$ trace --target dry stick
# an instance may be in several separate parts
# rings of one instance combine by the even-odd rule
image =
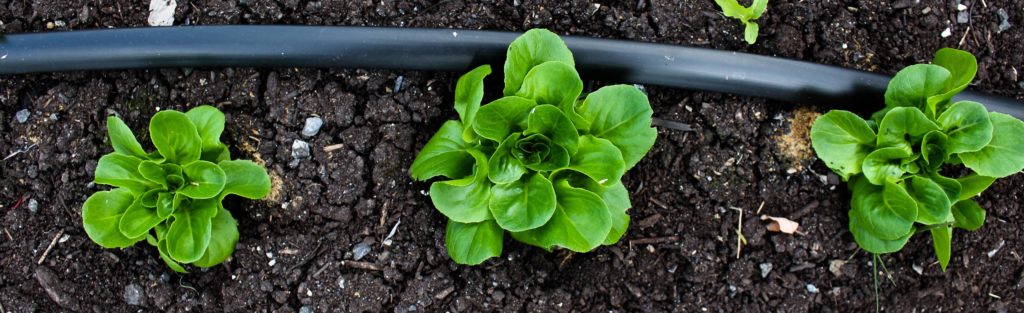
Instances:
[[[356,261],[342,261],[342,266],[347,266],[352,268],[368,270],[379,271],[383,270],[377,265],[372,263]]]
[[[9,240],[10,241],[14,241],[14,239],[10,233],[9,233],[8,229],[4,228],[4,232]]]
[[[37,264],[40,265],[44,262],[45,259],[48,255],[51,250],[55,245],[57,242],[60,236],[65,232],[62,228],[56,235],[51,242],[38,261]]]
[[[328,152],[339,149],[344,147],[344,144],[334,144],[324,147],[323,150],[324,152]]]
[[[666,237],[661,237],[645,238],[630,240],[629,243],[631,245],[654,244],[679,241],[677,236],[668,236]]]
[[[731,207],[731,209],[739,211],[739,216],[737,224],[737,228],[736,232],[737,236],[737,259],[740,259],[742,245],[746,242],[745,236],[742,233],[743,209],[735,207]]]
[[[764,207],[765,205],[765,201],[762,201],[759,207],[756,212],[756,215],[759,215]]]
[[[969,33],[970,35],[971,28],[972,27],[968,26],[964,34],[958,44],[958,48],[962,46],[965,42],[965,41],[967,37]]]

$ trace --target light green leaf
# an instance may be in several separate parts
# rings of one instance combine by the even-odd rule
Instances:
[[[575,69],[572,65],[558,61],[551,61],[537,65],[529,71],[516,95],[522,97],[533,100],[538,104],[550,104],[561,108],[572,107],[576,102],[583,88],[583,83]]]
[[[983,226],[986,216],[986,211],[982,208],[973,200],[962,200],[953,205],[952,212],[954,219],[954,227],[960,228],[970,231],[974,231]]]
[[[159,189],[151,189],[146,192],[137,198],[136,201],[140,204],[145,207],[152,208],[156,207],[159,194],[165,191]]]
[[[961,195],[962,188],[961,183],[954,179],[943,176],[936,172],[928,173],[928,177],[942,188],[945,193],[947,198],[952,202],[950,203],[955,203]]]
[[[175,195],[171,193],[167,192],[161,192],[158,196],[157,204],[156,209],[157,215],[162,219],[166,219],[174,213],[176,207],[175,204]]]
[[[746,22],[744,36],[745,41],[750,45],[755,44],[758,36],[759,30],[759,25],[755,22]]]
[[[515,147],[511,150],[512,154],[525,164],[526,167],[534,171],[551,171],[563,168],[569,165],[570,158],[568,152],[562,146],[556,145],[543,134],[533,134],[520,139],[515,143]]]
[[[459,115],[462,125],[472,125],[477,112],[480,107],[484,92],[484,78],[492,73],[490,65],[484,64],[464,74],[458,79],[455,90],[454,108]],[[465,127],[462,136],[465,142],[470,142],[475,134],[472,131],[471,127]]]
[[[585,100],[576,109],[582,118],[590,123],[589,133],[595,137],[608,140],[620,150],[627,170],[636,165],[647,153],[653,145],[657,137],[657,130],[651,126],[653,112],[646,96],[634,86],[624,85],[615,85],[601,88],[587,96]]]
[[[445,241],[448,252],[454,262],[459,264],[468,265],[477,265],[490,258],[500,256],[503,248],[503,238],[504,232],[494,220],[488,220],[475,223],[460,223],[449,219],[446,229]]]
[[[468,150],[475,159],[474,172],[472,176],[456,180],[434,182],[430,188],[431,199],[435,207],[448,218],[461,223],[474,223],[484,221],[492,218],[488,207],[492,183],[488,180],[487,160],[485,155],[477,150]]]
[[[849,213],[849,229],[858,245],[867,252],[878,254],[890,253],[900,251],[917,230],[912,226],[910,231],[903,236],[894,240],[887,240],[879,238],[875,236],[865,228],[859,224],[859,220],[855,217],[855,213],[852,209]]]
[[[949,262],[951,255],[951,244],[953,229],[952,225],[942,225],[929,229],[933,240],[933,246],[942,271],[945,271]]]
[[[962,191],[957,200],[968,200],[978,195],[989,187],[995,180],[995,178],[974,174],[973,174],[957,179],[962,187]]]
[[[884,187],[872,185],[863,179],[851,180],[851,218],[858,218],[858,223],[874,237],[884,240],[896,240],[905,236],[911,229],[918,216],[918,207],[914,198],[902,187],[892,182],[885,182]]]
[[[144,238],[148,231],[164,220],[157,213],[157,208],[148,208],[142,205],[140,201],[135,201],[123,214],[118,224],[118,228],[125,237],[132,238]]]
[[[452,120],[444,123],[438,132],[432,137],[418,154],[411,167],[410,171],[414,179],[424,181],[437,176],[442,176],[453,179],[465,177],[472,172],[472,157],[466,150],[465,142],[462,140],[463,124],[458,121]]]
[[[182,169],[187,179],[185,185],[176,192],[190,198],[197,199],[206,199],[216,197],[224,189],[227,180],[225,171],[220,168],[217,164],[202,160],[198,160],[183,166]]]
[[[880,186],[886,182],[899,180],[906,171],[902,164],[903,159],[908,158],[912,156],[912,152],[908,146],[902,147],[893,147],[883,148],[876,150],[865,157],[862,165],[865,178],[871,183]]]
[[[219,162],[218,158],[226,146],[221,143],[220,137],[225,127],[225,117],[223,113],[215,107],[207,105],[203,105],[191,109],[185,113],[188,118],[195,127],[200,136],[202,144],[202,155],[204,160],[215,162]]]
[[[516,147],[516,143],[519,141],[520,133],[513,133],[502,142],[491,156],[487,163],[488,169],[487,174],[490,181],[496,184],[504,184],[513,182],[519,180],[522,175],[526,173],[526,167],[519,159],[513,156],[512,151]]]
[[[588,188],[587,189],[595,192],[604,200],[609,210],[612,226],[610,231],[603,244],[610,245],[617,243],[625,233],[628,227],[630,218],[626,211],[631,207],[628,192],[620,180],[613,184],[606,187],[601,187],[598,191]]]
[[[743,6],[736,0],[715,0],[716,3],[720,8],[725,16],[746,21],[753,13],[751,9]]]
[[[107,124],[108,134],[112,146],[117,153],[133,156],[142,159],[148,158],[147,155],[129,127],[119,118],[115,116],[109,116],[107,119]]]
[[[554,184],[557,202],[556,209],[550,220],[541,227],[523,232],[513,232],[513,237],[522,242],[549,250],[556,245],[577,252],[587,252],[595,248],[603,243],[611,230],[611,218],[607,207],[602,199],[595,193],[582,189],[570,186],[568,180],[562,180]]]
[[[228,210],[220,207],[211,222],[211,234],[209,244],[205,252],[201,258],[193,263],[193,265],[206,268],[215,266],[221,263],[232,255],[239,238],[239,234],[236,221]]]
[[[107,191],[99,191],[90,196],[85,202],[82,210],[83,226],[89,238],[104,248],[123,248],[131,246],[145,238],[144,237],[130,238],[120,232],[118,225],[125,211],[133,204],[134,200],[132,193],[127,189],[120,188]]]
[[[972,54],[968,52],[950,48],[943,48],[936,52],[933,60],[933,64],[943,67],[951,73],[950,78],[943,94],[930,97],[927,101],[931,104],[933,103],[939,106],[937,112],[942,112],[941,103],[947,103],[957,94],[965,89],[975,77],[978,67],[977,59]]]
[[[158,241],[158,251],[161,258],[165,263],[169,267],[174,271],[180,273],[188,273],[179,263],[171,258],[167,251],[168,251],[167,245],[168,241],[166,237],[167,227],[161,224],[155,228],[156,230]]]
[[[881,121],[878,131],[877,143],[877,147],[908,147],[917,145],[922,140],[923,136],[929,132],[940,129],[938,125],[931,121],[921,110],[911,107],[898,107],[890,110]]]
[[[220,193],[222,197],[230,194],[234,194],[246,198],[256,200],[262,199],[270,193],[271,187],[271,181],[265,168],[249,160],[232,160],[228,161],[221,161],[218,165],[224,172],[226,178],[223,189]]]
[[[990,120],[988,112],[982,104],[968,101],[960,101],[949,107],[946,111],[942,113],[938,119],[938,123],[942,126],[942,129],[949,137],[945,148],[948,153],[959,153],[977,151],[985,147],[992,140],[993,134],[993,126]]]
[[[168,185],[165,177],[169,175],[165,171],[163,165],[149,160],[144,160],[139,164],[138,169],[139,174],[143,177],[151,182],[158,184],[166,189]]]
[[[948,85],[948,81],[951,77],[950,71],[938,65],[922,64],[907,66],[897,73],[890,81],[885,94],[885,102],[888,107],[914,107],[926,112],[933,118],[936,114],[936,107],[928,103],[927,98],[944,93]]]
[[[918,212],[916,221],[926,225],[933,225],[947,222],[951,215],[950,209],[952,205],[951,201],[948,197],[946,191],[937,183],[931,179],[920,176],[913,176],[909,181],[907,188],[908,193],[917,201]]]
[[[751,11],[750,20],[754,20],[757,19],[763,15],[767,8],[768,0],[753,0],[751,7],[750,6]]]
[[[525,135],[536,134],[542,134],[551,139],[552,142],[566,149],[569,155],[574,155],[578,149],[579,134],[573,123],[565,115],[561,110],[554,106],[548,105],[538,105],[528,117],[528,125],[524,133]]]
[[[498,184],[491,188],[491,195],[489,203],[489,208],[496,221],[503,229],[514,232],[518,232],[533,229],[544,225],[551,217],[555,209],[555,192],[551,182],[542,175],[534,173],[513,182],[505,184]]]
[[[217,212],[219,200],[215,199],[193,201],[190,207],[177,210],[173,215],[174,219],[167,233],[167,253],[173,260],[183,263],[190,263],[199,260],[204,254],[210,242],[212,223],[212,219]]]
[[[862,173],[862,164],[865,157],[873,151],[876,135],[864,119],[849,111],[833,110],[816,119],[811,129],[811,135],[812,145],[818,157],[831,169],[841,176],[844,181],[857,174]]]
[[[604,185],[613,184],[619,180],[626,170],[626,166],[621,153],[611,141],[589,135],[580,136],[579,144],[579,150],[576,155],[572,158],[569,168],[584,174],[600,184]]]
[[[102,184],[125,188],[130,191],[135,195],[141,195],[150,189],[159,187],[159,185],[146,179],[138,170],[142,160],[133,156],[126,155],[115,152],[102,156],[97,165],[95,172],[95,183]]]
[[[477,113],[477,117],[474,122],[473,127],[477,134],[483,137],[497,142],[501,142],[511,133],[516,132],[520,132],[526,129],[528,121],[528,115],[537,104],[532,100],[515,96],[507,96],[494,101],[480,108]]]
[[[153,115],[150,122],[150,136],[155,146],[159,152],[167,161],[178,164],[187,164],[199,159],[202,151],[203,141],[198,131],[187,115],[178,111],[169,110],[165,111],[161,111]]]
[[[964,165],[980,175],[998,178],[1005,177],[1020,172],[1024,167],[1024,122],[1006,114],[993,112],[989,114],[993,125],[993,136],[988,145],[978,151],[958,154]]]
[[[532,68],[540,64],[551,61],[558,61],[574,67],[573,55],[563,41],[555,34],[545,29],[533,29],[526,32],[511,43],[508,49],[506,61],[504,65],[504,96],[511,96],[519,92],[525,78]]]

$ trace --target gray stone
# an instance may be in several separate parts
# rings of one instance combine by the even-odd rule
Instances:
[[[998,31],[1000,33],[1012,27],[1012,25],[1009,21],[1009,16],[1007,12],[1002,8],[998,9],[997,14],[1000,20]]]
[[[306,306],[302,306],[299,310],[299,313],[313,313],[313,311],[310,307]]]
[[[29,110],[25,109],[18,111],[15,116],[18,123],[26,123],[30,115],[31,114]]]
[[[58,119],[58,115],[55,113],[51,113],[49,116],[49,118],[53,121],[57,121]]]
[[[37,213],[38,211],[38,203],[36,199],[30,199],[27,204],[27,206],[28,210],[32,213]]]
[[[301,135],[307,138],[314,136],[318,133],[324,122],[320,117],[314,116],[315,117],[310,117],[306,119]]]
[[[289,164],[290,167],[296,167],[300,161],[306,159],[310,157],[310,151],[309,144],[304,141],[296,139],[293,143],[291,152],[292,160]]]
[[[806,287],[808,292],[813,294],[819,292],[819,290],[815,285],[811,284],[807,284],[807,286]]]
[[[399,93],[404,82],[404,76],[398,76],[396,79],[396,81],[394,87],[394,93]]]
[[[957,13],[957,23],[961,24],[965,24],[969,22],[970,20],[971,14],[967,11],[961,11]]]
[[[138,285],[133,283],[128,285],[124,289],[123,296],[126,303],[137,306],[141,304],[143,292],[142,288]]]
[[[759,265],[761,272],[761,274],[762,278],[766,278],[769,275],[773,268],[773,264],[771,263],[762,263]]]
[[[353,247],[352,251],[353,255],[353,259],[357,261],[364,257],[372,251],[372,247],[369,243],[361,242]]]

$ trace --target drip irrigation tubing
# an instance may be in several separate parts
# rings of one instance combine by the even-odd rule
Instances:
[[[0,36],[0,75],[73,71],[192,67],[353,68],[464,72],[476,65],[493,64],[499,71],[509,45],[520,33],[478,30],[323,26],[233,25],[229,26],[200,26],[156,27],[11,34]],[[568,36],[563,36],[565,42],[574,53],[576,65],[584,79],[674,87],[760,97],[789,102],[870,112],[881,107],[890,77],[863,71],[767,56],[664,44]],[[955,99],[981,102],[990,109],[1024,119],[1024,104],[1017,100],[974,91],[964,91]]]

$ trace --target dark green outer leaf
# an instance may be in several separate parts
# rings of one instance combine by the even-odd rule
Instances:
[[[462,140],[463,124],[458,121],[446,121],[421,150],[412,164],[410,171],[414,179],[424,181],[437,176],[442,176],[455,179],[464,177],[472,173],[473,158],[466,150],[465,142]]]
[[[504,96],[515,95],[520,89],[524,79],[534,66],[551,61],[559,61],[574,67],[573,55],[563,41],[555,34],[545,29],[531,29],[513,41],[509,46],[506,61],[504,65]]]
[[[532,68],[523,81],[521,88],[515,95],[533,100],[538,104],[548,104],[557,106],[561,108],[571,108],[579,97],[583,88],[583,83],[575,69],[572,65],[556,61],[550,61],[538,65]]]
[[[579,151],[572,158],[569,168],[584,174],[588,176],[595,181],[603,185],[616,183],[620,179],[626,170],[626,166],[621,154],[617,148],[608,140],[588,135],[580,136]]]
[[[1005,177],[1020,172],[1024,167],[1024,122],[1017,119],[1007,114],[992,112],[990,118],[993,124],[993,136],[988,145],[978,151],[958,154],[964,165],[980,175],[998,178]]]
[[[181,164],[187,164],[199,159],[201,155],[203,141],[195,126],[186,114],[176,111],[167,110],[169,111],[161,111],[153,115],[150,122],[150,135],[154,145],[162,156],[172,163]]]
[[[939,126],[933,122],[920,110],[916,108],[904,107],[894,108],[887,113],[879,125],[878,135],[876,145],[879,147],[908,147],[917,145],[922,139],[924,135],[932,131],[939,130]]]
[[[434,182],[431,186],[430,193],[432,202],[439,211],[451,220],[462,223],[474,223],[492,219],[488,206],[492,184],[488,179],[487,160],[485,155],[477,150],[468,150],[473,156],[476,161],[474,175],[456,180]]]
[[[202,146],[202,155],[208,157],[203,160],[214,162],[220,162],[216,158],[222,154],[222,148],[227,148],[221,143],[220,138],[225,126],[225,116],[221,111],[212,106],[206,105],[202,105],[191,109],[185,113],[195,127],[201,138]]]
[[[968,200],[978,195],[989,187],[995,180],[995,178],[974,174],[973,174],[957,179],[962,187],[962,191],[957,199],[960,200]]]
[[[511,133],[516,132],[520,132],[526,129],[528,121],[528,115],[536,105],[533,100],[515,96],[507,96],[494,101],[480,108],[477,113],[477,117],[474,122],[473,127],[477,134],[483,137],[497,142],[501,142]]]
[[[549,250],[555,246],[560,246],[576,252],[587,252],[602,244],[608,236],[612,226],[608,209],[601,197],[587,190],[573,187],[565,180],[554,183],[557,205],[555,212],[547,223],[541,227],[523,232],[513,232],[513,237],[522,242]]]
[[[138,169],[143,160],[130,156],[114,152],[106,155],[100,158],[95,171],[95,183],[102,184],[125,188],[131,191],[133,194],[140,195],[150,189],[159,187],[159,185],[148,180],[139,173]]]
[[[858,218],[858,224],[873,236],[883,240],[896,240],[903,237],[910,231],[918,215],[918,208],[916,202],[904,188],[892,182],[886,182],[884,187],[876,186],[861,179],[851,180],[851,188],[853,192],[851,199],[851,218]]]
[[[653,112],[646,96],[634,86],[626,85],[605,86],[588,95],[582,103],[576,110],[582,118],[590,123],[589,133],[595,137],[608,140],[621,151],[626,171],[636,165],[647,153],[652,148],[657,136],[657,130],[651,126],[651,117]]]
[[[193,265],[206,268],[218,265],[231,256],[235,249],[239,236],[236,221],[228,210],[220,207],[217,212],[211,223],[211,238],[208,246],[202,258],[193,262]]]
[[[112,146],[117,153],[133,156],[142,159],[148,158],[147,155],[129,127],[119,118],[115,116],[108,116],[107,121],[108,135],[109,135]]]
[[[951,217],[951,210],[952,202],[947,196],[946,191],[937,183],[931,179],[920,176],[913,176],[909,181],[907,188],[908,192],[917,202],[918,209],[917,222],[928,225],[947,223]]]
[[[954,227],[960,228],[970,231],[974,231],[983,226],[986,216],[986,211],[982,208],[973,200],[962,200],[953,205],[952,214],[954,217]]]
[[[993,126],[990,120],[988,112],[983,105],[975,102],[965,101],[960,101],[951,106],[939,116],[938,122],[942,127],[948,138],[945,149],[947,153],[959,153],[977,151],[985,147],[992,140],[993,134]]]
[[[934,107],[929,107],[927,99],[932,96],[944,93],[947,87],[951,74],[948,70],[938,65],[922,64],[907,66],[897,73],[889,83],[885,95],[885,102],[888,107],[914,107],[927,112],[934,117],[936,112]]]
[[[874,131],[869,126],[867,122],[852,112],[839,110],[832,110],[816,119],[811,129],[811,135],[812,145],[818,157],[830,168],[845,180],[849,180],[852,176],[862,172],[862,164],[865,157],[873,151],[876,136]]]
[[[83,205],[82,215],[84,228],[89,238],[104,248],[123,248],[131,246],[145,237],[129,238],[120,232],[118,227],[119,221],[125,212],[133,203],[133,195],[129,190],[121,188],[108,191],[99,191],[90,196]]]
[[[118,227],[122,234],[129,238],[137,238],[144,237],[151,229],[164,220],[157,213],[157,208],[148,208],[142,205],[140,201],[135,201],[124,213],[118,224]]]
[[[886,182],[898,181],[906,171],[902,164],[903,160],[912,156],[912,152],[908,146],[901,147],[890,147],[878,149],[866,156],[862,165],[864,176],[870,183],[881,186]]]
[[[500,256],[503,248],[503,238],[504,232],[494,220],[488,220],[476,223],[461,223],[449,220],[446,229],[446,233],[445,240],[449,255],[455,263],[466,265],[477,265],[490,258]]]
[[[221,161],[218,165],[224,172],[226,176],[224,187],[221,193],[222,198],[229,194],[233,194],[250,199],[257,200],[262,199],[268,195],[272,187],[270,178],[266,170],[261,166],[249,160],[231,160],[229,161]]]
[[[855,214],[852,209],[849,213],[849,221],[850,219],[849,229],[858,245],[867,252],[879,254],[892,253],[901,250],[916,231],[912,225],[910,231],[905,235],[894,240],[885,240],[875,236],[865,228],[859,224],[859,220],[855,218]]]
[[[551,182],[542,175],[534,173],[519,180],[505,184],[499,184],[492,187],[489,208],[495,220],[503,229],[514,232],[526,231],[544,225],[551,217],[555,210],[556,203],[555,198],[555,192]]]

